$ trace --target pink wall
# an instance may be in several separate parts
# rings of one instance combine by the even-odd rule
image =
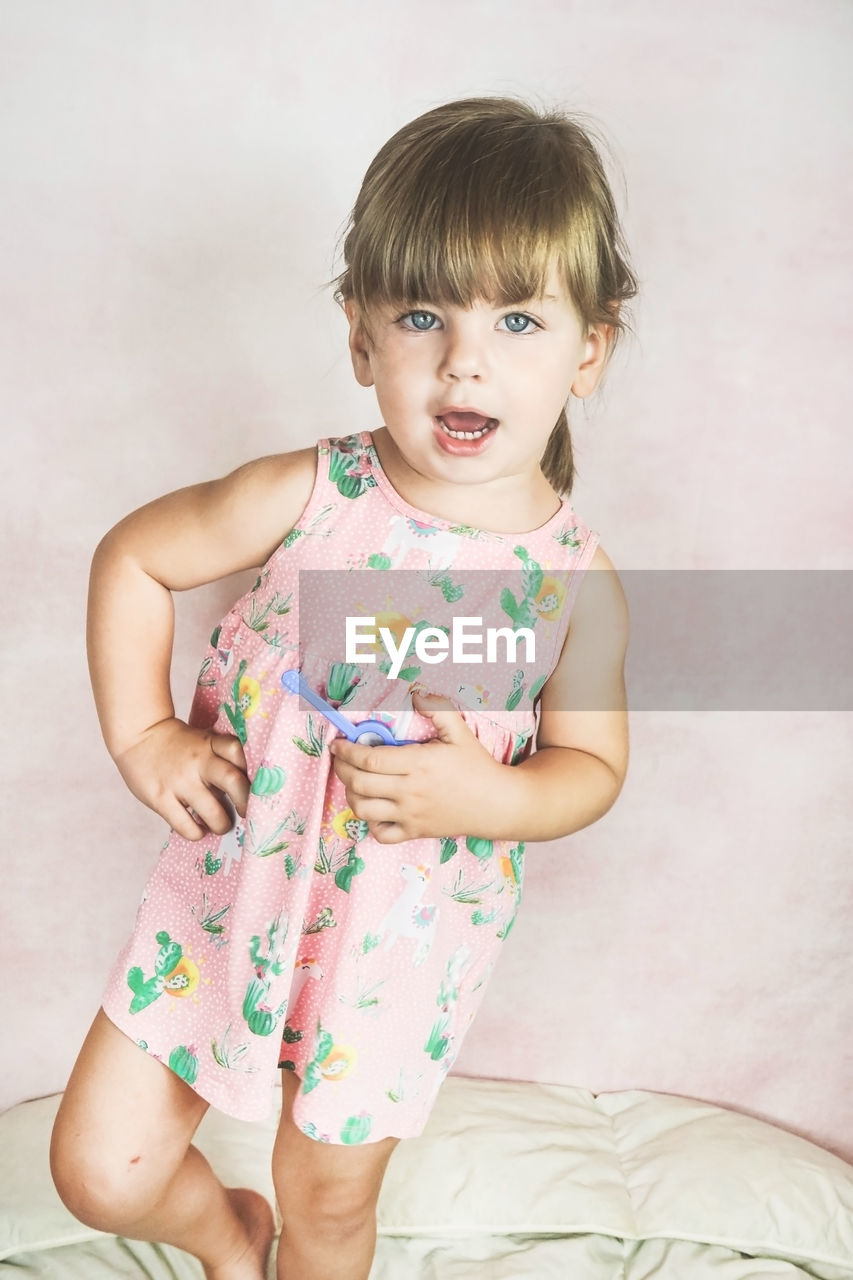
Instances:
[[[342,321],[323,285],[334,270],[333,246],[367,160],[398,124],[441,100],[482,92],[514,92],[588,112],[603,124],[628,188],[626,224],[643,288],[636,329],[597,403],[576,417],[579,478],[573,500],[619,569],[853,569],[849,274],[853,11],[848,4],[602,0],[596,5],[435,0],[423,9],[377,0],[359,6],[208,3],[58,6],[36,1],[5,8],[0,23],[2,196],[0,222],[6,525],[4,875],[0,959],[5,1019],[2,1105],[61,1089],[164,833],[162,823],[126,794],[100,742],[86,678],[83,635],[87,562],[100,535],[126,511],[166,490],[222,473],[249,458],[377,423],[373,400],[351,382]],[[456,1070],[569,1083],[599,1091],[635,1087],[692,1095],[746,1110],[809,1136],[853,1160],[850,711],[633,713],[631,771],[617,806],[595,827],[529,852],[524,909]],[[231,582],[180,599],[175,695],[187,707],[201,637],[240,584]]]

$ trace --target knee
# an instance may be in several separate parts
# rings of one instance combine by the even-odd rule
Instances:
[[[58,1120],[53,1129],[50,1147],[50,1171],[59,1197],[74,1217],[89,1227],[114,1234],[123,1234],[148,1211],[156,1200],[160,1188],[152,1188],[150,1178],[141,1173],[137,1175],[132,1158],[129,1163],[103,1144],[94,1145],[85,1133],[75,1132]]]
[[[300,1180],[299,1185],[290,1185],[277,1195],[286,1228],[288,1224],[316,1232],[325,1238],[336,1237],[343,1239],[362,1230],[375,1214],[377,1196],[372,1185],[368,1186],[357,1179],[333,1178],[320,1181]]]

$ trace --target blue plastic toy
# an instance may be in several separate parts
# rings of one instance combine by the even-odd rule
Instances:
[[[388,725],[376,719],[366,719],[356,724],[351,722],[309,686],[299,670],[293,669],[284,672],[281,678],[282,686],[290,693],[299,694],[326,718],[350,741],[363,745],[417,745],[419,740],[397,740]]]

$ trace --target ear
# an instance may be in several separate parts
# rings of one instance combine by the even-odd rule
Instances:
[[[614,333],[614,326],[607,324],[593,325],[585,338],[583,355],[571,387],[572,394],[582,399],[590,395],[595,389],[604,370],[611,347]]]
[[[374,383],[370,355],[371,348],[367,338],[360,313],[354,301],[348,300],[343,304],[349,324],[349,336],[348,341],[354,373],[357,381],[363,387],[371,387]]]

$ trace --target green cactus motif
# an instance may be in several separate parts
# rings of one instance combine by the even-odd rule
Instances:
[[[259,767],[252,782],[251,794],[258,796],[273,796],[281,790],[286,780],[286,772],[281,766],[262,764]]]
[[[247,741],[247,730],[243,707],[241,705],[239,686],[248,666],[247,659],[242,659],[239,665],[237,673],[232,685],[232,696],[234,703],[233,708],[228,702],[222,703],[222,708],[225,712],[241,744],[245,745]]]
[[[483,860],[492,856],[494,848],[493,840],[488,839],[468,836],[466,839],[466,848],[479,859]]]
[[[523,731],[518,734],[514,735],[514,739],[511,756],[511,762],[514,764],[526,755],[528,745],[533,734],[533,729],[531,728]]]
[[[284,865],[287,878],[289,880],[299,873],[302,866],[302,854],[300,853],[294,858],[291,854],[286,854],[284,860]]]
[[[188,1046],[181,1045],[173,1049],[168,1060],[168,1065],[171,1070],[190,1085],[194,1084],[197,1078],[199,1066],[199,1060],[196,1054],[194,1045]]]
[[[355,972],[348,990],[344,988],[338,991],[339,1002],[351,1008],[367,1011],[372,1014],[376,1012],[380,1004],[380,997],[376,994],[389,980],[387,976],[371,984],[364,981],[359,969],[362,952],[356,947],[351,947],[350,954],[354,960],[354,966]]]
[[[450,526],[450,531],[460,536],[466,537],[472,540],[483,540],[486,536],[483,531],[478,528],[464,524],[459,524]]]
[[[521,700],[523,693],[523,671],[517,670],[513,675],[512,689],[506,700],[505,709],[509,711],[515,710]]]
[[[257,1072],[260,1068],[253,1066],[240,1067],[238,1064],[249,1050],[249,1043],[243,1043],[232,1046],[228,1042],[232,1027],[230,1022],[219,1040],[213,1039],[211,1043],[211,1053],[217,1065],[228,1070],[237,1070],[249,1073]]]
[[[326,729],[325,724],[321,726],[319,733],[315,730],[313,714],[308,713],[306,720],[308,737],[308,741],[298,736],[293,736],[292,741],[303,753],[311,757],[318,758],[322,755],[324,745]]]
[[[334,1045],[334,1038],[330,1033],[324,1030],[318,1020],[317,1027],[317,1038],[314,1058],[306,1066],[303,1084],[302,1092],[308,1094],[322,1082],[321,1065],[329,1055]]]
[[[350,1116],[345,1122],[340,1131],[340,1138],[342,1143],[350,1145],[356,1145],[364,1142],[369,1135],[372,1125],[372,1114],[362,1111],[358,1115]]]
[[[420,619],[413,626],[406,651],[405,658],[415,653],[415,648],[418,638],[423,631],[442,631],[450,639],[450,628],[444,625],[431,622],[427,619]],[[421,665],[407,665],[401,669],[397,677],[398,680],[410,683],[418,679],[422,672]],[[391,658],[387,655],[379,660],[378,667],[386,676],[390,676]]]
[[[339,845],[343,842],[336,838],[328,842],[325,837],[319,836],[318,847],[314,870],[318,875],[325,875],[334,872],[335,883],[347,893],[353,876],[361,873],[364,868],[364,861],[356,854],[356,844],[342,850]]]
[[[450,576],[445,572],[434,573],[430,571],[426,571],[425,577],[430,586],[440,589],[444,600],[449,603],[453,603],[462,598],[465,594],[464,586],[453,582]]]
[[[285,997],[277,1009],[273,1009],[268,1002],[273,977],[280,976],[286,967],[282,957],[282,949],[286,940],[289,924],[287,917],[282,913],[269,924],[266,933],[266,953],[262,953],[260,936],[255,935],[250,941],[249,947],[251,961],[255,972],[248,985],[242,1008],[243,1016],[253,1034],[260,1036],[269,1036],[286,1010],[289,997]]]
[[[314,1141],[327,1143],[331,1143],[331,1136],[320,1131],[314,1123],[309,1121],[301,1127],[302,1132],[309,1138]]]
[[[422,670],[421,666],[406,666],[401,668],[396,678],[402,682],[411,683],[421,676]],[[390,679],[392,661],[390,657],[386,656],[378,660],[377,668],[385,677]]]
[[[220,869],[223,862],[223,858],[214,858],[212,850],[205,850],[204,859],[197,858],[195,864],[195,868],[199,875],[202,879],[207,876],[214,876]]]
[[[362,459],[338,448],[332,454],[329,467],[329,477],[343,497],[350,499],[356,499],[376,484],[375,478],[363,468]]]
[[[478,904],[482,901],[482,895],[494,885],[494,880],[490,880],[478,885],[464,883],[464,872],[460,869],[457,873],[455,884],[449,895],[454,901],[467,905]]]
[[[531,702],[534,703],[538,697],[547,679],[547,675],[542,675],[534,682],[529,691],[528,695]]]
[[[425,1052],[427,1052],[433,1061],[438,1061],[445,1057],[450,1047],[451,1037],[447,1032],[452,1021],[450,1011],[441,1013],[436,1019],[424,1047]]]
[[[191,912],[203,930],[210,935],[218,949],[226,943],[224,936],[226,926],[222,921],[232,905],[228,904],[217,911],[212,911],[208,906],[206,893],[203,893],[201,907],[191,906]]]
[[[290,841],[280,839],[285,832],[292,832],[300,835],[304,834],[306,819],[300,816],[295,809],[291,809],[287,816],[270,832],[264,834],[263,839],[260,839],[253,820],[249,819],[249,846],[253,855],[260,858],[266,858],[290,848]]]
[[[347,862],[334,875],[335,884],[346,893],[350,893],[352,879],[363,871],[365,867],[364,859],[357,854],[356,846],[352,846],[347,852]]]
[[[512,916],[509,919],[497,932],[496,936],[501,940],[505,940],[510,934],[515,922],[517,911],[514,911]]]
[[[433,1061],[439,1061],[448,1054],[453,1038],[451,1028],[455,1006],[458,1000],[462,976],[470,963],[470,954],[465,946],[460,946],[448,960],[445,967],[445,975],[440,983],[436,999],[440,1012],[434,1023],[424,1048]]]
[[[170,935],[163,930],[155,935],[160,948],[155,958],[153,975],[146,979],[141,968],[137,966],[130,967],[127,976],[127,983],[134,995],[129,1008],[131,1015],[140,1012],[156,1000],[163,992],[168,976],[177,966],[183,955],[182,945],[171,940]]]
[[[471,916],[471,920],[474,925],[482,925],[490,923],[496,919],[498,915],[498,911],[496,908],[487,913],[478,909],[473,912]]]
[[[257,598],[252,598],[250,602],[250,613],[248,618],[242,618],[245,624],[265,639],[270,625],[270,614],[280,618],[291,611],[292,592],[285,597],[276,592],[267,602],[262,604]],[[280,647],[280,636],[275,643],[274,647]]]
[[[518,842],[509,852],[516,887],[513,896],[514,900],[512,912],[508,919],[497,932],[498,939],[505,940],[509,935],[514,925],[522,899],[523,873],[523,860],[525,848],[524,842]]]
[[[280,838],[283,832],[292,829],[287,825],[289,820],[285,819],[270,833],[261,841],[257,840],[254,822],[250,820],[249,829],[251,840],[251,850],[253,855],[259,858],[264,858],[272,856],[289,848],[290,842]]]
[[[337,922],[330,907],[326,906],[321,909],[315,920],[310,923],[304,924],[302,930],[303,934],[307,935],[319,933],[327,928],[333,928],[337,927]]]
[[[391,1102],[399,1102],[405,1100],[409,1091],[410,1087],[415,1086],[423,1077],[422,1073],[418,1073],[414,1080],[407,1082],[403,1068],[400,1068],[396,1085],[388,1088],[385,1091],[386,1095]]]
[[[553,535],[557,542],[563,547],[567,546],[577,550],[583,542],[578,534],[577,525],[571,527],[565,525]]]
[[[516,630],[523,627],[534,629],[538,615],[532,606],[541,589],[544,574],[538,563],[530,558],[526,549],[522,546],[516,546],[513,553],[522,561],[523,567],[521,577],[522,594],[518,602],[509,587],[505,587],[501,593],[500,602],[503,610],[510,618]]]
[[[441,852],[440,855],[440,866],[448,861],[456,854],[458,847],[457,841],[451,837],[442,837],[440,841]]]
[[[329,701],[335,706],[344,706],[351,700],[355,693],[357,687],[363,676],[363,669],[356,664],[336,662],[330,665],[328,678],[326,684],[326,694]]]
[[[367,566],[372,569],[383,570],[390,569],[392,561],[388,556],[383,553],[372,553],[367,560]]]

